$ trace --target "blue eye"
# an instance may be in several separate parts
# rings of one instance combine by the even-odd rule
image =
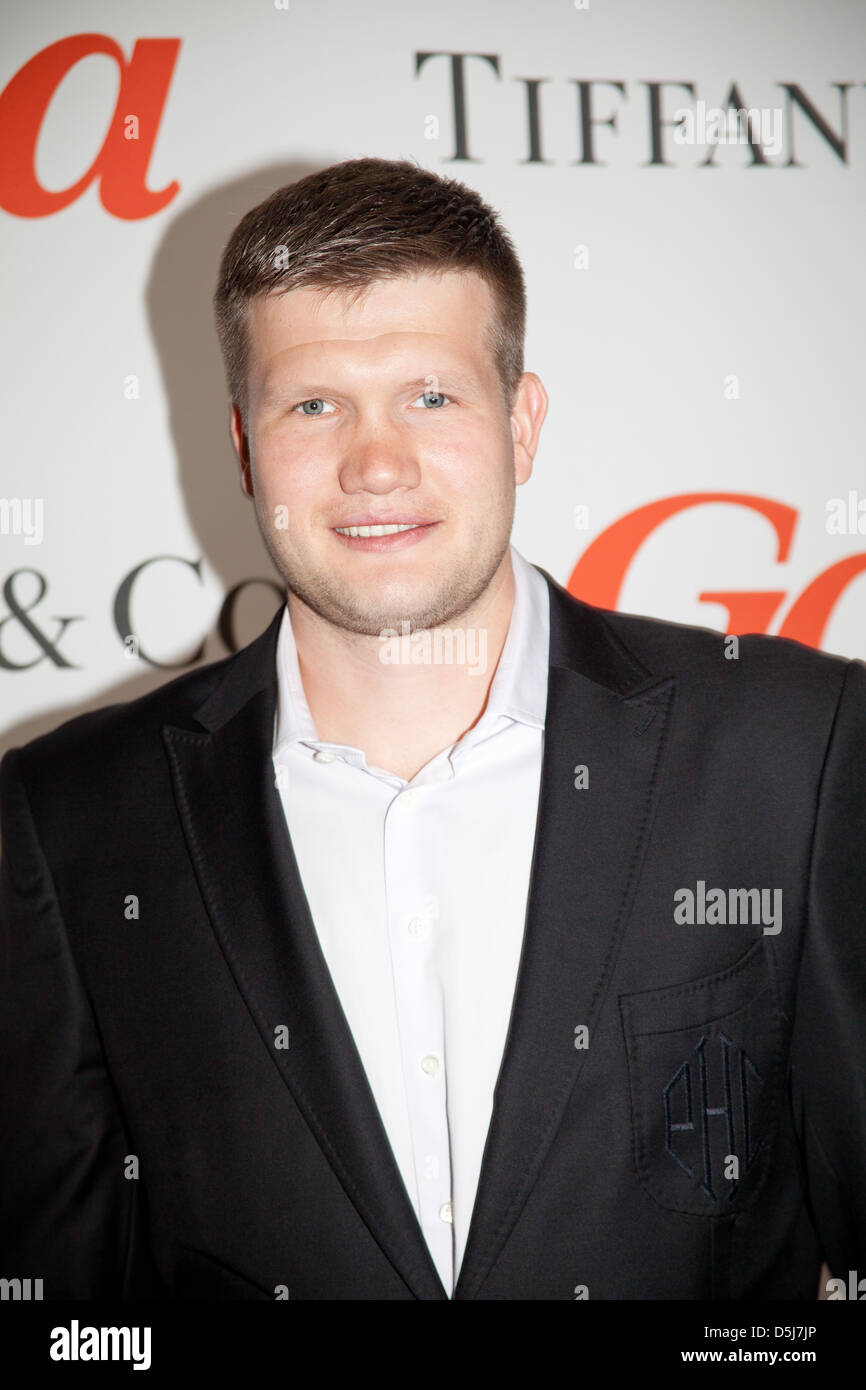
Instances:
[[[311,398],[297,404],[293,409],[304,414],[309,418],[326,413],[329,403],[320,398]],[[450,398],[439,392],[426,391],[415,399],[423,401],[426,408],[438,410],[451,403]]]

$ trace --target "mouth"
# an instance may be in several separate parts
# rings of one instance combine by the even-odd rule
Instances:
[[[339,537],[340,542],[352,549],[383,553],[406,548],[421,541],[438,526],[439,522],[425,522],[413,520],[402,522],[366,524],[331,528],[334,534]]]

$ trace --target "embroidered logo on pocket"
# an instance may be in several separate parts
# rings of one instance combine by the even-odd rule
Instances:
[[[780,1094],[781,1020],[761,943],[757,942],[742,959],[720,974],[661,990],[622,996],[619,1000],[628,1061],[635,1166],[642,1184],[657,1203],[668,1209],[695,1215],[722,1216],[740,1211],[753,1200],[768,1168]]]
[[[760,1114],[760,1095],[764,1088],[764,1080],[744,1049],[736,1045],[723,1031],[714,1036],[706,1032],[663,1089],[666,1152],[712,1201],[735,1198],[739,1183],[751,1168],[766,1139],[754,1136],[752,1117]]]

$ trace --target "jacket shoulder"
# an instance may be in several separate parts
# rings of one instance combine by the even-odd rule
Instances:
[[[794,639],[755,633],[743,634],[734,639],[716,629],[605,609],[596,609],[599,615],[616,639],[624,645],[647,667],[658,674],[710,679],[733,669],[744,683],[776,684],[781,688],[798,686],[839,693],[852,666],[861,668],[866,677],[866,662],[822,651]]]
[[[80,788],[108,774],[135,776],[139,760],[160,741],[162,726],[167,723],[201,732],[193,714],[221,684],[250,649],[246,649],[182,673],[152,691],[128,701],[119,701],[65,720],[57,727],[7,751],[0,765],[0,774],[16,762],[32,790],[37,793],[53,785],[76,785]]]

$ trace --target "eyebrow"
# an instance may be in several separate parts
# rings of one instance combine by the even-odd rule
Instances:
[[[416,389],[420,391],[425,390],[430,377],[434,377],[445,395],[451,389],[462,392],[480,392],[481,388],[479,381],[474,375],[445,369],[439,372],[429,372],[424,376],[403,382],[397,389],[401,390]],[[307,399],[327,396],[334,389],[322,382],[286,379],[275,382],[265,393],[265,400],[281,399],[289,395]]]

